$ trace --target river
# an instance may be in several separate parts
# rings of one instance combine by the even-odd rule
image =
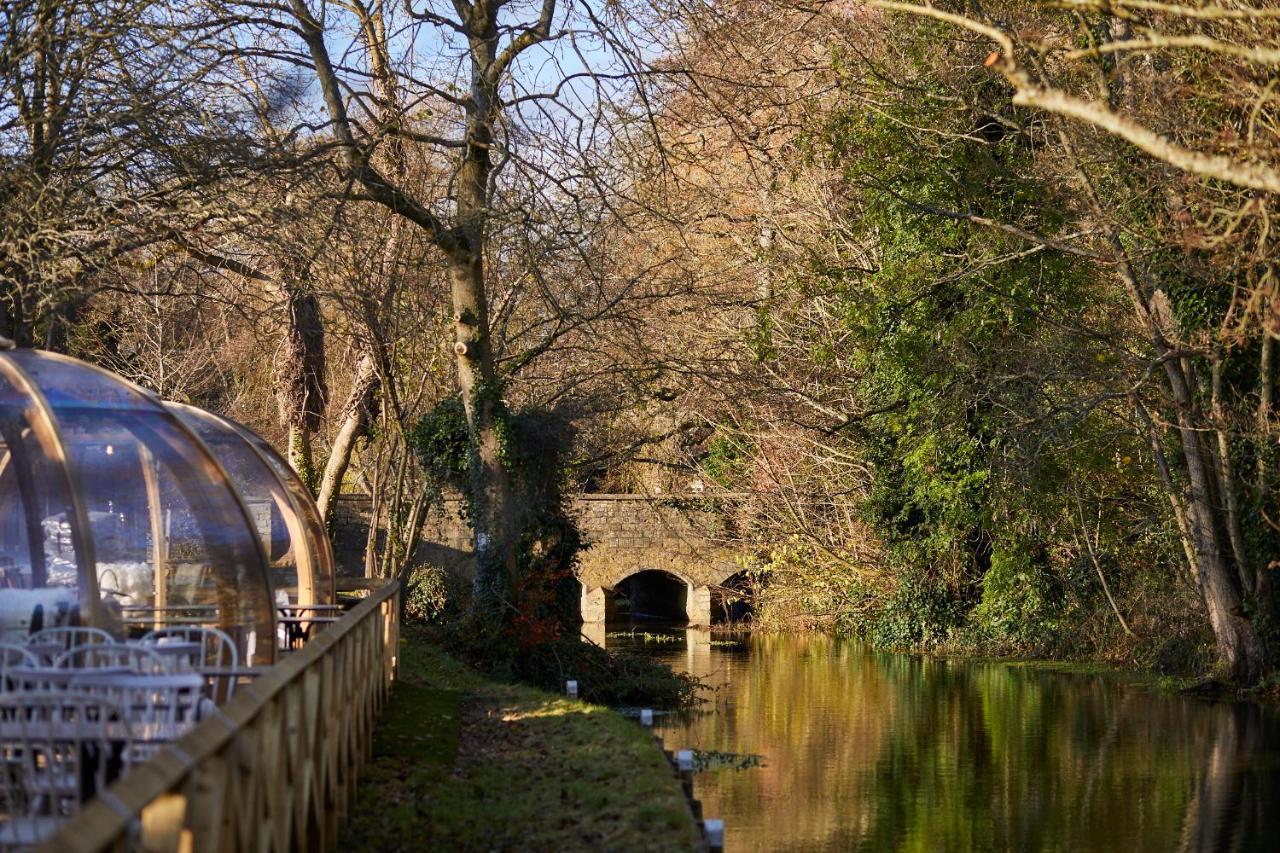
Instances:
[[[875,652],[861,643],[820,636],[724,636],[702,630],[642,627],[664,641],[610,633],[607,646],[638,651],[704,678],[711,690],[709,703],[690,715],[658,718],[656,729],[670,749],[695,749],[710,768],[698,773],[694,788],[707,816],[726,820],[726,850],[815,851],[1280,851],[1280,715],[1274,709],[1173,695],[1111,679],[998,663],[946,660]]]

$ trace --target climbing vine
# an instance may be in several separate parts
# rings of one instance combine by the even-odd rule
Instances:
[[[512,481],[518,574],[504,593],[507,616],[504,630],[522,646],[558,638],[565,627],[577,621],[576,592],[573,570],[584,543],[576,523],[568,511],[564,488],[572,431],[568,422],[553,412],[532,408],[511,413],[495,389],[477,389],[477,405],[483,395],[498,395],[488,402],[494,407],[500,458]],[[475,442],[460,395],[446,397],[414,425],[409,437],[430,489],[438,499],[446,491],[460,494],[464,519],[473,520],[482,484],[477,473]]]

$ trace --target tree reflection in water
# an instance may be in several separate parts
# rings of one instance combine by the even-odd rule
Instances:
[[[754,636],[735,649],[712,646],[701,632],[681,646],[647,646],[645,651],[706,678],[717,689],[710,710],[661,728],[669,747],[763,754],[763,768],[702,774],[695,785],[707,815],[725,817],[731,849],[914,851],[1253,851],[1280,846],[1280,717],[1270,709],[1167,695],[1102,679],[992,663],[942,661],[871,652],[859,644],[820,637]]]

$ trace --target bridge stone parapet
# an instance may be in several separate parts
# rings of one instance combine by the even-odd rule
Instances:
[[[736,552],[726,541],[717,507],[721,501],[738,499],[736,495],[709,497],[676,497],[621,494],[584,494],[573,500],[572,509],[588,547],[582,553],[577,574],[582,586],[583,622],[604,622],[611,592],[619,583],[643,571],[663,571],[681,580],[687,586],[686,609],[690,625],[711,624],[711,589],[723,583],[737,571]],[[458,576],[470,578],[473,571],[471,529],[460,513],[458,499],[446,499],[442,512],[432,512],[424,526],[418,552],[421,561],[438,566]],[[341,565],[351,573],[362,574],[369,519],[369,500],[345,495],[338,502],[335,521],[336,551]]]

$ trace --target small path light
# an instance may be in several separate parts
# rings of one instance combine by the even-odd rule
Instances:
[[[578,682],[575,680],[566,680],[566,694],[571,698],[577,698],[579,693],[578,686]]]
[[[724,821],[721,819],[709,819],[704,822],[704,828],[706,840],[709,848],[713,851],[719,851],[723,850],[724,844]]]
[[[642,709],[640,712],[640,721],[643,726],[650,727],[653,725],[653,711],[650,709]]]

